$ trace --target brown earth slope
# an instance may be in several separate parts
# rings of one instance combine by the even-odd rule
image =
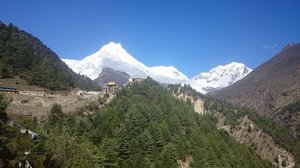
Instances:
[[[286,46],[283,50],[272,58],[255,69],[247,76],[234,84],[215,93],[217,97],[231,103],[242,106],[246,106],[255,108],[262,115],[269,117],[290,128],[291,132],[296,136],[300,135],[299,131],[300,125],[300,109],[295,108],[292,110],[287,112],[282,110],[287,106],[299,102],[300,98],[300,44],[291,44]]]

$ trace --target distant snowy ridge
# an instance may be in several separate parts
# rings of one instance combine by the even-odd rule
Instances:
[[[101,72],[103,68],[108,67],[112,68],[112,69],[128,73],[132,77],[147,78],[145,77],[149,76],[161,83],[176,83],[189,84],[198,91],[204,94],[211,91],[215,89],[219,89],[227,86],[239,80],[252,71],[244,65],[240,63],[233,63],[223,66],[219,66],[213,69],[207,73],[202,73],[198,75],[191,79],[172,66],[162,66],[148,67],[136,59],[132,56],[118,43],[110,42],[109,44],[105,45],[98,51],[92,55],[88,56],[81,60],[62,59],[71,69],[77,73],[87,76],[92,79],[96,79]]]
[[[244,65],[245,64],[234,62],[231,63],[226,65],[220,65],[212,69],[208,72],[201,73],[191,79],[198,85],[202,86],[202,88],[208,92],[209,92],[223,88],[228,86],[240,80],[251,72],[252,70]]]
[[[154,67],[149,67],[150,74],[148,75],[155,79],[163,83],[180,83],[185,82],[190,79],[174,67],[172,66],[156,66]]]

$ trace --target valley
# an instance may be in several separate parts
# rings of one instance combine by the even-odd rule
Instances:
[[[300,168],[300,119],[299,68],[300,44],[289,44],[273,57],[253,70],[241,63],[235,62],[218,66],[193,77],[189,78],[173,66],[147,66],[128,53],[120,43],[111,42],[103,46],[95,53],[80,60],[62,59],[53,51],[32,35],[11,24],[6,25],[0,21],[0,85],[4,88],[14,88],[15,92],[0,92],[0,167],[34,167],[38,168],[83,167],[120,167],[124,168],[157,167],[177,167],[181,168],[206,167],[239,167],[246,168],[259,167]]]

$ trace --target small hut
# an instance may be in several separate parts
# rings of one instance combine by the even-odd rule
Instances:
[[[115,82],[113,81],[111,81],[107,83],[106,86],[106,93],[109,94],[114,94],[115,92],[115,90],[117,86]]]

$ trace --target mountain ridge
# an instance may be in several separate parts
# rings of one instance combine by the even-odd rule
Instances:
[[[214,88],[215,90],[226,87],[238,81],[250,73],[252,70],[244,65],[244,64],[236,62],[234,62],[224,65],[219,65],[208,72],[204,72],[192,78],[197,84],[202,85],[205,90],[209,92],[209,88]]]
[[[71,70],[59,57],[59,56],[44,44],[37,38],[30,34],[18,28],[12,24],[6,25],[0,21],[0,77],[5,79],[14,77],[18,76],[26,81],[30,85],[35,85],[44,87],[53,90],[64,90],[73,88],[77,87],[88,90],[92,89],[96,89],[96,85],[90,79],[85,76],[79,75]]]
[[[300,120],[299,115],[300,109],[294,108],[291,110],[283,111],[287,107],[293,104],[293,106],[297,107],[297,103],[300,99],[300,83],[299,85],[300,77],[300,43],[296,45],[288,45],[272,58],[259,66],[243,79],[215,93],[215,96],[234,104],[242,106],[249,106],[254,108],[262,115],[277,121],[282,124],[290,128],[293,134],[300,137]]]
[[[252,70],[243,64],[234,62],[230,64],[223,66],[219,65],[218,67],[225,67],[218,73],[224,73],[222,71],[232,74],[238,75],[236,78],[228,77],[226,82],[221,85],[211,84],[203,79],[196,79],[196,77],[189,79],[186,75],[179,71],[176,67],[172,66],[159,66],[149,67],[145,65],[141,62],[137,60],[132,56],[124,49],[120,43],[111,42],[102,47],[96,52],[80,60],[62,59],[67,65],[77,73],[86,75],[92,79],[96,79],[104,67],[109,67],[116,70],[128,73],[132,77],[147,78],[145,77],[149,76],[161,83],[169,83],[173,84],[177,83],[188,84],[194,87],[198,91],[202,93],[206,93],[212,91],[214,91],[227,86],[233,83],[247,75],[249,73],[242,73],[228,72],[232,66],[238,66],[245,68],[249,72]],[[219,77],[219,79],[225,79],[223,78]],[[217,78],[214,80],[218,80]]]

